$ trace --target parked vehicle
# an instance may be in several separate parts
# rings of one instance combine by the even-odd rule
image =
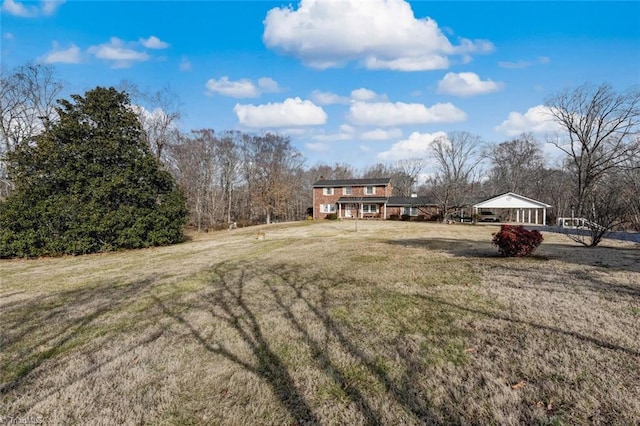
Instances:
[[[499,217],[492,212],[490,211],[480,211],[478,215],[478,221],[481,222],[499,222],[501,221]]]

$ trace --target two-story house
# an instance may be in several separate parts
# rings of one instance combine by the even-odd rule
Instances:
[[[373,218],[386,219],[391,217],[404,215],[413,216],[418,216],[420,211],[424,215],[425,209],[435,205],[430,203],[423,197],[404,197],[392,196],[391,178],[326,180],[322,178],[313,184],[313,219],[323,219],[334,212],[339,219],[360,218]]]
[[[328,214],[335,213],[340,218],[344,218],[367,217],[386,218],[386,203],[392,192],[391,182],[390,178],[368,179],[326,180],[322,178],[313,184],[313,219],[324,219]]]

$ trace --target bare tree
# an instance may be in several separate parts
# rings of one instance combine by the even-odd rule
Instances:
[[[215,217],[215,212],[217,205],[214,185],[214,175],[216,171],[214,160],[215,139],[213,130],[209,129],[194,131],[189,135],[178,135],[178,141],[170,146],[173,167],[172,171],[178,183],[186,193],[188,206],[190,214],[190,223],[196,227],[199,232],[208,226],[212,224],[211,217]]]
[[[35,64],[26,64],[9,71],[4,70],[0,71],[0,198],[7,195],[12,185],[7,174],[6,161],[6,154],[19,144],[42,132],[48,122],[56,119],[55,105],[58,98],[63,89],[61,81],[56,78],[54,69],[51,65]]]
[[[578,215],[589,218],[593,208],[593,201],[599,199],[597,194],[591,194],[598,186],[599,182],[631,158],[640,154],[640,141],[637,137],[640,117],[640,90],[636,86],[618,94],[609,84],[594,85],[585,84],[576,88],[566,90],[549,98],[546,103],[552,117],[562,128],[563,132],[556,136],[551,142],[566,154],[571,162],[574,173],[574,204]]]
[[[640,196],[637,195],[640,194],[640,157],[633,157],[623,166],[623,176],[621,182],[624,191],[622,198],[628,203],[627,222],[635,231],[640,231]]]
[[[544,157],[539,143],[529,134],[522,134],[517,138],[488,147],[485,154],[491,163],[488,182],[494,194],[508,192],[514,192],[534,197],[535,184],[544,168]]]
[[[296,192],[294,188],[297,183],[295,177],[302,168],[304,160],[301,154],[291,146],[290,141],[288,137],[271,133],[259,136],[244,135],[242,148],[243,162],[242,166],[244,182],[246,186],[246,210],[248,211],[250,220],[265,221],[268,225],[275,216],[287,217],[290,201]]]
[[[337,180],[354,178],[355,174],[353,167],[345,163],[336,163],[332,166],[324,164],[318,164],[312,167],[308,171],[309,179],[310,183],[309,187],[309,191],[311,191],[311,185],[316,181],[322,178],[324,179]]]
[[[413,158],[411,159],[407,159],[399,160],[393,164],[391,177],[392,181],[394,194],[401,196],[410,196],[416,189],[416,185],[421,174],[425,167],[426,161],[421,158]]]
[[[143,128],[146,141],[157,158],[166,162],[164,155],[167,147],[172,141],[172,137],[177,134],[175,132],[176,125],[182,116],[181,109],[181,103],[176,93],[168,86],[154,92],[140,89],[136,84],[128,81],[121,81],[120,88],[130,94],[132,101],[136,104],[135,109]]]
[[[242,141],[242,135],[236,131],[229,131],[223,133],[220,137],[215,151],[220,170],[219,176],[220,184],[225,203],[226,215],[225,213],[226,223],[233,223],[232,217],[236,215],[233,212],[233,195],[240,178],[240,160],[241,158],[239,141]]]
[[[478,182],[479,160],[479,155],[481,147],[481,141],[480,137],[467,132],[451,132],[446,137],[441,137],[435,140],[430,147],[430,157],[435,162],[434,173],[430,180],[433,194],[439,202],[444,220],[451,209],[462,208],[468,204],[474,185]]]

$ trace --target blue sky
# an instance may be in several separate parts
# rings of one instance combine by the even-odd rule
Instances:
[[[183,130],[210,128],[220,131],[234,129],[256,133],[272,131],[290,135],[293,145],[307,157],[307,164],[345,162],[360,168],[376,163],[423,156],[432,140],[444,132],[463,130],[480,135],[488,143],[498,143],[524,132],[532,132],[543,142],[546,132],[554,131],[543,106],[546,97],[563,89],[587,82],[612,84],[618,91],[640,83],[640,2],[526,2],[362,0],[304,0],[297,2],[247,1],[33,1],[3,0],[1,12],[1,66],[11,67],[34,61],[53,64],[69,93],[82,93],[96,86],[111,86],[127,79],[152,92],[168,85],[181,99],[183,116],[178,126]]]

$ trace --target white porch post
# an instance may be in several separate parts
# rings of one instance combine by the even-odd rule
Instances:
[[[338,203],[338,218],[342,219],[342,213],[341,209],[342,205],[341,203]]]
[[[519,223],[520,221],[520,209],[517,209],[516,212],[516,222]]]
[[[546,208],[543,208],[543,216],[542,221],[543,223],[541,224],[546,225]]]
[[[528,209],[528,223],[531,224],[531,209]]]
[[[387,206],[386,201],[383,206],[383,218],[386,219],[387,217]]]
[[[536,225],[539,224],[539,217],[538,219],[539,213],[539,209],[536,208],[535,211],[535,223]]]

